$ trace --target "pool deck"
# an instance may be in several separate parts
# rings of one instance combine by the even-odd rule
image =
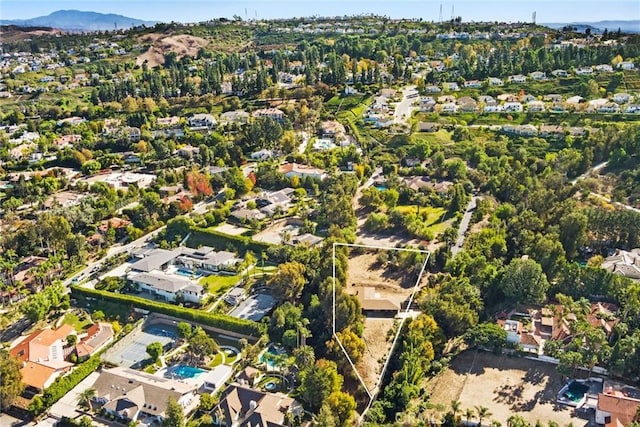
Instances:
[[[557,396],[557,402],[569,406],[579,408],[589,404],[589,396],[596,396],[603,391],[603,380],[600,378],[590,378],[585,380],[577,379],[571,380],[564,385]],[[590,387],[585,392],[582,398],[578,401],[574,401],[565,397],[564,396],[570,384],[574,382],[574,381]]]

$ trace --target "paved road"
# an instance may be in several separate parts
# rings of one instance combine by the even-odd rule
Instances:
[[[310,139],[310,137],[308,133],[304,131],[302,131],[301,133],[300,131],[301,142],[298,148],[298,152],[301,153],[305,153]]]
[[[462,248],[465,239],[466,233],[469,227],[472,214],[477,205],[477,201],[481,198],[477,196],[473,196],[468,204],[465,212],[461,221],[456,242],[451,249],[452,255],[455,257]]]
[[[403,96],[402,101],[397,104],[394,114],[394,124],[401,124],[406,123],[411,116],[412,110],[414,109],[413,104],[417,97],[409,97],[409,96],[419,94],[415,86],[408,86],[403,89]]]

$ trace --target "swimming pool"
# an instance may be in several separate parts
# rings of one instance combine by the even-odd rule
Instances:
[[[580,383],[576,381],[572,381],[568,386],[568,387],[563,396],[574,402],[579,402],[584,396],[589,389],[589,386],[583,383]]]
[[[269,357],[270,355],[275,356],[282,354],[274,345],[270,344],[265,352],[263,352],[259,359],[261,362],[266,364],[268,370],[276,370],[278,369],[277,365],[273,359],[273,358]]]
[[[175,272],[175,274],[186,277],[195,279],[201,277],[201,275],[192,271],[184,269],[177,269]]]
[[[207,372],[206,370],[198,368],[185,365],[178,365],[172,368],[167,371],[167,375],[172,378],[187,379],[194,378],[203,373]]]

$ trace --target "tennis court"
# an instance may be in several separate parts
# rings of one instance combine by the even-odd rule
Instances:
[[[131,367],[136,368],[140,366],[140,362],[146,360],[149,356],[146,351],[147,346],[154,342],[159,342],[164,346],[174,342],[177,336],[177,331],[175,327],[163,324],[154,324],[146,327],[142,330],[132,333],[114,346],[105,355],[105,360],[112,363],[125,367]]]

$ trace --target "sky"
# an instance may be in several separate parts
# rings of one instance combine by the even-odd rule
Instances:
[[[640,20],[640,0],[493,0],[489,1],[475,0],[323,0],[169,0],[0,0],[0,19],[24,19],[47,15],[57,10],[70,9],[118,14],[137,19],[159,21],[198,22],[220,17],[240,16],[244,19],[266,19],[308,16],[332,16],[366,14],[372,13],[397,18],[422,18],[428,21],[439,21],[441,4],[443,19],[451,18],[453,6],[455,16],[462,16],[463,21],[531,21],[532,13],[536,11],[538,23],[567,22],[593,22],[603,20]]]

